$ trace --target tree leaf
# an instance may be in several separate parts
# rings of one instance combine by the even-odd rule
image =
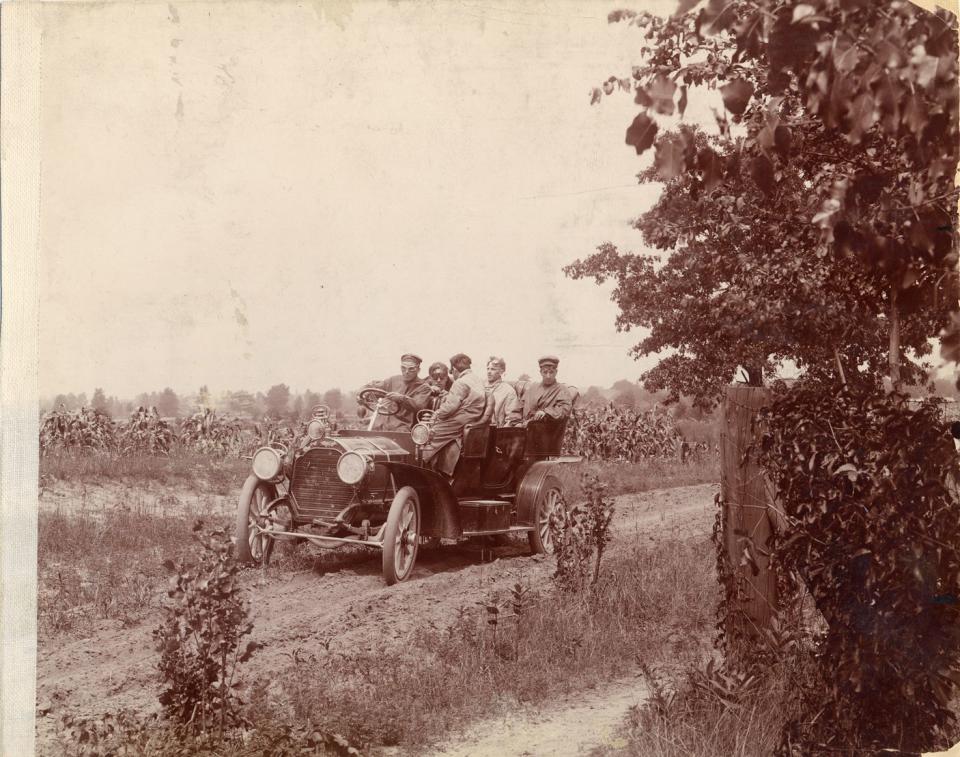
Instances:
[[[855,99],[849,110],[850,129],[848,135],[852,144],[859,144],[862,139],[864,133],[872,127],[876,118],[876,108],[874,99],[869,92],[864,92]]]
[[[698,37],[701,32],[708,35],[715,35],[726,29],[735,21],[732,0],[710,0],[706,7],[701,10],[697,20]]]
[[[792,142],[792,134],[790,128],[782,124],[777,126],[774,132],[774,144],[776,149],[784,160],[789,160]]]
[[[750,167],[750,172],[751,176],[761,190],[768,196],[772,195],[775,187],[775,182],[773,166],[770,160],[765,155],[758,155],[751,160]]]
[[[707,192],[711,191],[722,183],[723,175],[723,164],[721,159],[713,149],[706,147],[699,152],[697,158],[697,163],[703,175],[703,181],[704,187]]]
[[[667,180],[675,178],[683,173],[685,165],[684,146],[680,140],[675,138],[662,139],[656,146],[655,165],[661,177]]]
[[[672,115],[674,111],[674,103],[673,98],[677,89],[677,85],[671,80],[660,73],[647,88],[647,94],[651,98],[655,112],[664,115]]]
[[[737,78],[720,88],[725,108],[736,115],[742,115],[745,110],[754,91],[753,85],[745,80]]]
[[[626,132],[626,144],[634,147],[638,155],[647,150],[653,143],[658,128],[656,123],[649,117],[645,114],[641,113],[634,120]]]

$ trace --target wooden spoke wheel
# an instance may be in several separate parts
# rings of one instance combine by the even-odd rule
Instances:
[[[537,496],[533,531],[528,532],[528,538],[531,551],[535,554],[552,554],[554,550],[554,543],[550,528],[550,517],[553,513],[563,509],[564,505],[562,485],[559,479],[552,475],[548,475],[544,478]]]
[[[238,561],[253,564],[268,564],[273,547],[273,539],[263,533],[260,529],[269,528],[270,520],[267,510],[273,494],[272,487],[252,477],[245,484],[240,495],[236,525],[236,553]]]
[[[389,585],[406,580],[412,572],[416,559],[419,543],[420,508],[417,493],[413,487],[405,486],[398,491],[393,500],[389,512],[384,533],[382,567],[384,581]]]

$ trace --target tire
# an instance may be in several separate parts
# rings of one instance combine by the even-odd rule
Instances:
[[[250,476],[244,484],[239,500],[236,525],[236,557],[239,562],[256,565],[269,563],[274,544],[272,539],[262,536],[251,527],[254,523],[265,526],[267,506],[273,498],[273,488],[262,482],[254,476]]]
[[[382,571],[387,586],[406,580],[412,572],[416,559],[419,543],[419,532],[420,512],[419,499],[414,488],[410,486],[404,486],[398,491],[393,500],[389,512],[384,533],[383,542]]]
[[[528,538],[530,549],[533,554],[553,554],[554,546],[549,527],[550,514],[558,507],[563,507],[563,491],[561,481],[554,475],[546,475],[537,494],[534,523],[534,529],[528,532]]]

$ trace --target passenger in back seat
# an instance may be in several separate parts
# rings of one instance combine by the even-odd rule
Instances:
[[[452,373],[455,379],[448,393],[435,413],[431,439],[423,448],[423,459],[448,476],[452,475],[462,444],[463,431],[466,426],[489,422],[492,406],[488,399],[483,382],[471,369],[471,359],[463,353],[459,353],[451,358]],[[444,449],[444,454],[438,455]]]
[[[505,360],[501,357],[491,356],[487,362],[486,368],[487,382],[486,387],[492,406],[492,413],[491,422],[493,426],[502,427],[519,425],[521,418],[521,408],[517,393],[512,386],[501,379],[505,370]]]

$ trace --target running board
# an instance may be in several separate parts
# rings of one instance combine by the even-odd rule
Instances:
[[[464,530],[461,535],[464,537],[469,537],[487,535],[503,534],[522,533],[532,532],[535,528],[531,526],[512,526],[506,530],[501,529],[482,531],[468,531]]]

